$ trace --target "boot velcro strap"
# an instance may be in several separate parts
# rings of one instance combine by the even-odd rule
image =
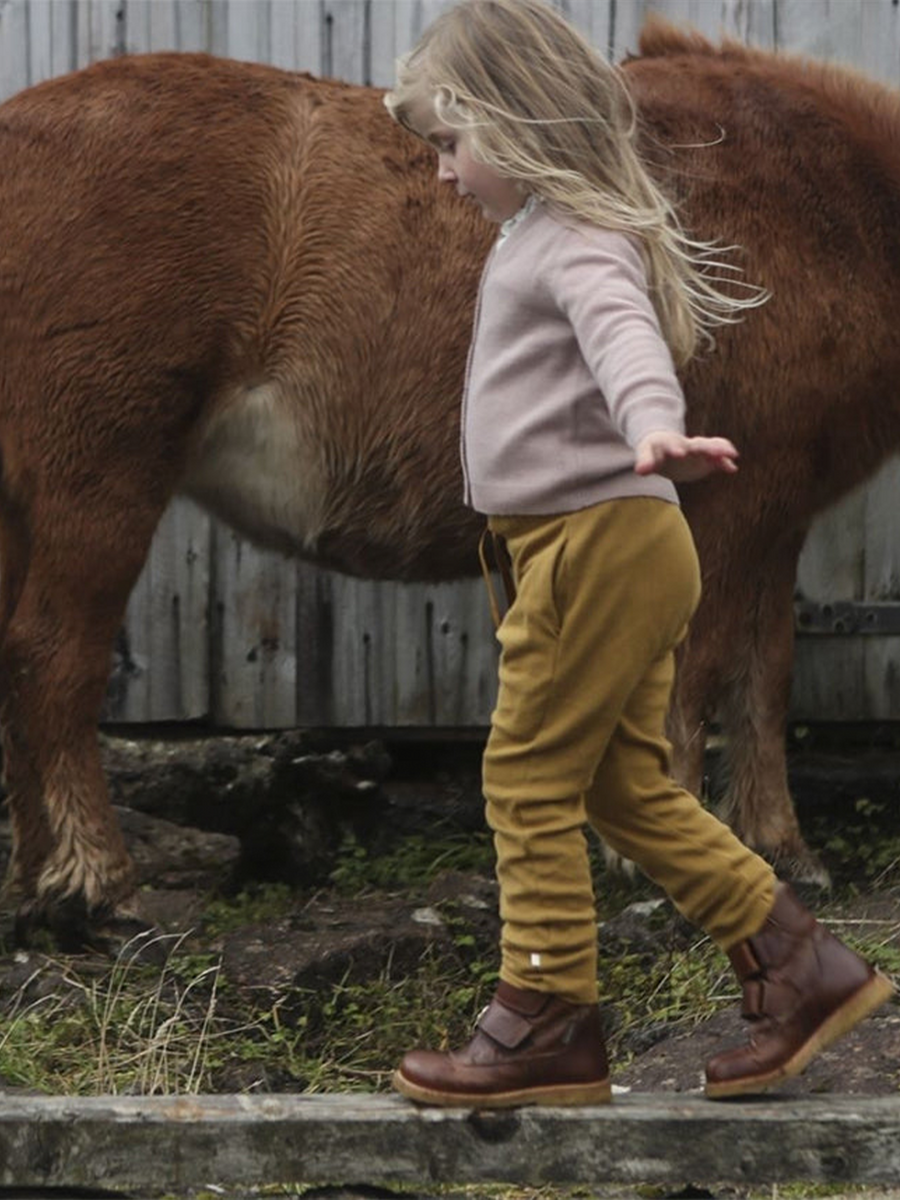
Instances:
[[[762,966],[749,940],[745,940],[728,950],[728,957],[739,981],[743,983],[749,979],[760,974],[762,970]]]
[[[502,1004],[495,998],[479,1018],[477,1026],[481,1031],[507,1050],[514,1050],[524,1042],[534,1029],[532,1021],[508,1008]]]
[[[762,979],[745,981],[743,991],[742,1016],[748,1020],[757,1020],[768,1017],[782,1020],[793,1012],[796,1002],[796,993],[791,987],[776,980]]]

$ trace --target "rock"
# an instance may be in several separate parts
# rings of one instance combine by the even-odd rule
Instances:
[[[276,921],[248,926],[223,936],[221,949],[223,975],[234,987],[281,992],[289,988],[314,990],[328,988],[335,983],[356,984],[379,976],[388,966],[397,974],[416,968],[426,948],[436,941],[452,952],[452,940],[444,924],[416,922],[411,905],[403,899],[349,900],[314,898],[295,912]]]
[[[113,800],[119,806],[182,826],[237,837],[242,851],[234,872],[236,880],[286,881],[296,886],[312,886],[325,881],[348,834],[366,845],[380,827],[386,802],[379,783],[389,768],[389,756],[376,742],[344,753],[312,734],[292,732],[268,736],[190,737],[164,741],[103,737],[103,757]]]
[[[117,806],[115,811],[136,869],[138,886],[151,886],[155,888],[210,891],[225,888],[232,882],[241,854],[240,842],[234,836],[182,826],[130,809]]]

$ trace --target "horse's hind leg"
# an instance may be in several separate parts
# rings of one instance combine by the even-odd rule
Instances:
[[[67,496],[63,490],[30,498],[27,515],[27,550],[0,647],[2,729],[5,777],[13,831],[10,883],[20,905],[20,930],[35,922],[49,924],[63,942],[91,940],[99,928],[128,916],[133,887],[132,866],[109,801],[100,759],[96,728],[110,670],[111,647],[162,507],[138,495],[136,479],[129,480],[129,497],[104,495],[100,480],[88,495]],[[16,530],[10,526],[4,541],[15,548]]]
[[[20,596],[28,565],[28,532],[21,515],[5,504],[0,504],[0,658],[0,736],[3,748],[3,780],[11,818],[12,836],[12,851],[3,890],[5,900],[23,905],[36,895],[39,875],[52,850],[53,842],[38,776],[29,767],[28,755],[24,751],[16,722],[7,652],[9,624]]]
[[[726,787],[720,812],[743,840],[799,882],[827,884],[827,874],[804,842],[788,785],[785,739],[793,666],[793,590],[803,533],[772,532],[770,537],[734,511],[711,521],[709,512],[692,508],[686,504],[703,566],[704,593],[682,653],[670,717],[676,775],[687,786],[695,788],[700,780],[705,719],[719,716],[725,738]]]
[[[818,857],[805,843],[789,787],[786,748],[786,730],[790,703],[794,656],[794,595],[797,561],[803,538],[789,544],[775,544],[745,594],[745,602],[753,608],[753,625],[735,660],[737,669],[722,699],[722,722],[727,735],[725,747],[726,788],[722,801],[722,814],[745,841],[764,852],[782,876],[807,885],[828,886],[830,878]]]

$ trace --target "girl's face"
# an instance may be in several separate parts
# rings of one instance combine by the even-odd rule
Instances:
[[[480,206],[485,217],[489,220],[500,223],[513,216],[523,204],[522,193],[513,181],[501,175],[491,166],[476,159],[473,155],[469,131],[437,127],[428,139],[438,152],[438,180],[455,186],[459,196],[471,196]]]
[[[499,174],[496,169],[476,159],[473,154],[470,133],[466,130],[454,129],[441,124],[433,110],[422,114],[415,126],[420,133],[436,150],[438,157],[438,177],[441,182],[454,184],[459,195],[472,197],[480,206],[485,217],[489,220],[500,223],[513,216],[523,204],[524,196],[515,182]]]

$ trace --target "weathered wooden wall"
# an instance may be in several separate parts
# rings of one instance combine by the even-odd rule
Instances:
[[[315,725],[460,726],[486,724],[493,700],[495,651],[487,610],[478,581],[433,587],[362,583],[261,553],[184,501],[175,503],[161,524],[148,565],[132,597],[110,704],[110,717],[135,722],[207,717],[220,725],[243,727]],[[445,4],[442,0],[0,0],[0,99],[34,82],[110,55],[160,49],[202,50],[379,85],[391,83],[394,61]],[[724,32],[755,43],[847,62],[894,86],[900,85],[900,8],[895,0],[560,0],[560,6],[600,46],[616,57],[634,48],[644,15],[657,10],[715,37]],[[893,462],[874,481],[819,521],[804,554],[798,585],[821,626],[823,601],[878,602],[875,625],[892,626],[892,602],[900,602],[900,481]],[[793,714],[804,719],[900,719],[900,635],[863,633],[802,636],[799,647]]]

